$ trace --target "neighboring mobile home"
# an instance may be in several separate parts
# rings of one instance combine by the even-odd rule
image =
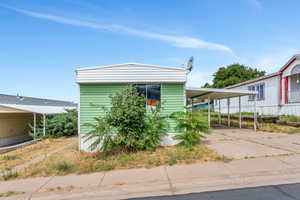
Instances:
[[[95,122],[94,118],[103,115],[103,111],[99,107],[95,107],[95,105],[110,107],[110,100],[109,96],[112,95],[126,87],[128,84],[132,84],[136,85],[137,89],[145,94],[147,107],[155,106],[158,102],[162,102],[162,113],[168,115],[176,111],[184,111],[185,103],[185,94],[186,72],[185,68],[165,67],[133,63],[126,63],[124,64],[113,65],[98,67],[93,67],[81,68],[76,70],[76,80],[79,85],[80,94],[79,117],[79,121],[80,149],[87,151],[91,141],[86,141],[83,137],[90,129],[85,124]],[[169,132],[170,138],[174,133],[174,121],[169,120]],[[167,136],[164,142],[167,144],[172,142]]]
[[[77,108],[75,103],[70,102],[53,100],[36,98],[20,96],[8,95],[0,94],[0,147],[8,145],[15,144],[26,141],[32,139],[29,134],[30,128],[29,124],[33,125],[39,123],[39,119],[41,119],[47,115],[50,115],[64,113],[66,109],[75,109]]]
[[[293,56],[279,71],[256,79],[251,80],[231,86],[230,86],[225,89],[238,89],[254,91],[258,93],[256,97],[257,101],[257,112],[260,114],[283,115],[283,114],[296,115],[300,116],[300,54]],[[241,104],[243,105],[242,112],[253,112],[254,96],[246,96],[241,98]],[[234,99],[230,99],[230,113],[234,113],[238,112],[238,105],[239,103],[237,98],[232,98]],[[227,100],[221,100],[221,112],[226,113],[227,111]],[[215,100],[215,109],[218,110],[219,103]]]

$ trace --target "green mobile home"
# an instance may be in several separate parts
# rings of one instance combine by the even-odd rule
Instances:
[[[185,107],[186,103],[185,85],[186,81],[186,68],[166,67],[133,63],[126,63],[124,64],[112,65],[108,66],[92,67],[81,68],[76,70],[76,81],[79,86],[79,110],[78,114],[79,124],[79,137],[80,141],[79,148],[82,150],[87,151],[91,141],[85,141],[84,136],[89,130],[89,127],[84,125],[87,123],[95,123],[94,118],[103,115],[103,111],[98,107],[101,106],[110,107],[110,96],[121,90],[129,84],[133,84],[136,85],[137,89],[145,95],[146,99],[146,106],[149,107],[155,106],[159,101],[162,105],[162,113],[166,115],[170,114],[176,111],[183,111]],[[175,142],[171,139],[175,132],[174,127],[175,125],[173,121],[169,120],[169,135],[162,140],[162,145],[171,145]]]

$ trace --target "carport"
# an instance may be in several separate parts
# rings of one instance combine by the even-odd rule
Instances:
[[[21,113],[26,114],[32,114],[33,127],[34,131],[34,135],[36,135],[37,129],[37,122],[38,116],[41,116],[42,120],[43,128],[43,134],[45,137],[46,131],[46,117],[52,115],[58,114],[65,113],[67,109],[75,109],[75,107],[57,106],[50,106],[30,105],[26,105],[8,104],[0,104],[0,113],[13,114]]]
[[[191,99],[191,105],[193,109],[193,103],[196,98],[200,100],[206,100],[209,102],[208,105],[208,125],[211,126],[211,107],[210,103],[212,100],[217,101],[218,101],[218,120],[220,125],[221,123],[221,109],[220,100],[223,99],[227,99],[227,103],[228,127],[230,127],[231,126],[230,121],[230,98],[238,97],[239,103],[239,128],[243,127],[242,126],[242,119],[241,106],[242,108],[241,101],[241,97],[244,96],[254,95],[253,107],[254,109],[253,116],[254,114],[254,121],[253,126],[255,131],[256,131],[257,125],[256,100],[256,96],[257,92],[253,91],[241,90],[229,89],[231,90],[225,89],[221,89],[203,88],[199,88],[187,87],[186,90],[186,97],[190,99]]]

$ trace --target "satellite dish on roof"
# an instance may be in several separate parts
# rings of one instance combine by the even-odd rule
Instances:
[[[189,73],[191,72],[193,68],[194,58],[195,57],[191,56],[187,63],[186,69],[188,74]]]

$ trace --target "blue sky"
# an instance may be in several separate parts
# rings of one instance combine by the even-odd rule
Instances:
[[[263,0],[159,0],[146,1],[138,0],[55,0],[0,0],[0,67],[1,71],[0,88],[0,93],[11,94],[76,101],[78,89],[75,83],[75,69],[79,67],[134,62],[172,66],[182,66],[190,56],[195,56],[195,67],[189,78],[188,85],[200,86],[212,80],[212,74],[220,67],[235,63],[239,63],[265,70],[269,73],[276,71],[295,53],[300,53],[300,26],[299,13],[300,1],[294,0],[279,1]]]

